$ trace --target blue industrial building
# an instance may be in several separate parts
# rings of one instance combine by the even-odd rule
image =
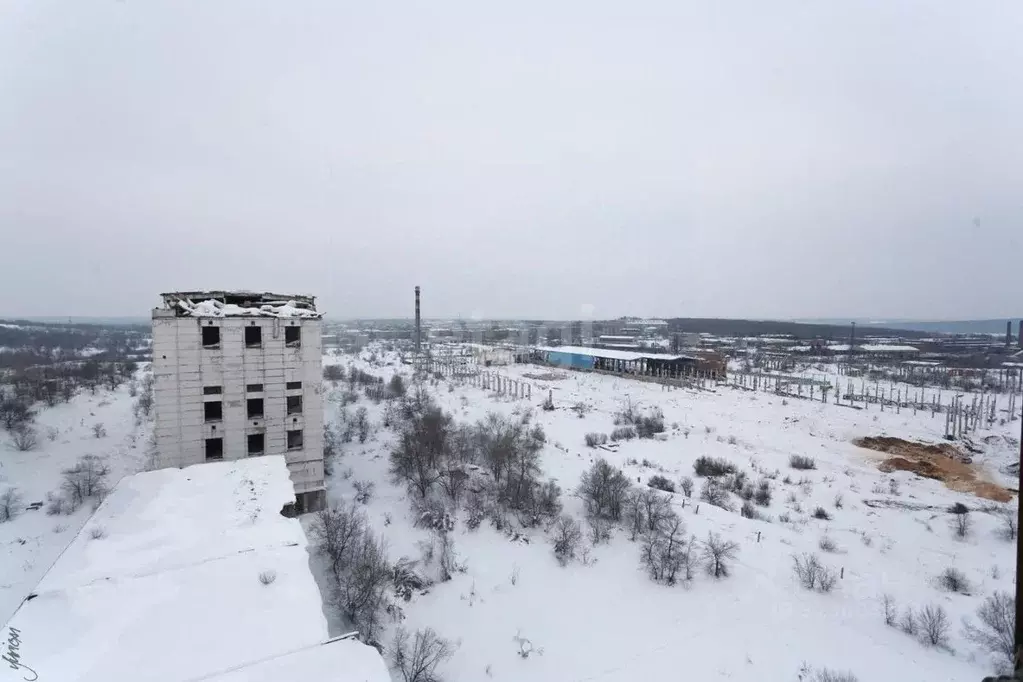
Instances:
[[[561,346],[559,347],[537,347],[533,352],[535,359],[559,367],[580,370],[598,370],[651,375],[674,376],[690,372],[697,367],[701,359],[695,356],[650,353],[576,346]]]

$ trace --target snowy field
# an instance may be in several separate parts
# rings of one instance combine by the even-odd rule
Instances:
[[[84,455],[103,457],[110,470],[108,484],[115,484],[122,476],[142,470],[145,465],[149,423],[144,421],[136,426],[127,385],[112,392],[101,388],[94,394],[83,390],[68,403],[48,408],[39,404],[35,426],[39,434],[39,445],[34,451],[20,452],[14,449],[9,432],[0,429],[0,494],[11,488],[17,489],[26,505],[36,502],[45,502],[47,494],[59,492],[62,481],[62,470],[72,467]],[[11,521],[0,524],[0,623],[6,622],[81,528],[93,510],[92,500],[70,515],[47,515],[44,507],[36,510],[28,509]],[[105,435],[97,439],[94,430],[96,424],[102,424]]]
[[[883,436],[940,443],[945,421],[939,417],[856,409],[727,388],[710,391],[668,390],[654,383],[529,366],[493,367],[494,373],[531,384],[531,401],[444,379],[423,384],[456,422],[470,424],[493,412],[520,419],[527,411],[546,434],[541,466],[563,489],[564,510],[582,523],[585,546],[573,562],[560,566],[544,527],[497,532],[488,521],[471,531],[459,509],[451,536],[463,571],[401,602],[402,620],[388,616],[378,640],[387,648],[399,624],[411,631],[430,626],[457,646],[453,657],[440,667],[448,682],[527,679],[548,682],[654,679],[811,679],[805,671],[824,668],[854,673],[861,682],[892,679],[977,680],[996,669],[1000,661],[963,635],[962,624],[994,590],[1013,591],[1014,544],[1003,539],[1001,510],[1016,507],[950,489],[944,482],[878,468],[888,455],[853,445],[858,437]],[[714,579],[699,566],[688,585],[653,582],[640,561],[640,542],[619,526],[609,541],[591,544],[583,500],[575,493],[582,475],[600,456],[623,470],[638,489],[657,473],[676,485],[670,504],[699,544],[712,532],[739,544],[729,577]],[[41,436],[37,451],[18,453],[0,431],[0,491],[16,486],[27,502],[42,502],[61,486],[61,471],[89,453],[107,458],[113,481],[146,468],[148,424],[136,425],[126,387],[80,394],[69,404],[41,410],[36,420]],[[387,539],[390,560],[408,557],[433,579],[437,568],[421,557],[436,534],[417,525],[406,488],[393,483],[387,470],[397,434],[382,425],[386,401],[375,403],[359,391],[359,401],[344,408],[349,415],[364,407],[371,426],[367,441],[342,444],[327,484],[330,502],[351,501],[358,485],[374,484],[364,508],[373,529]],[[47,516],[44,507],[0,524],[0,622],[6,622],[72,540],[86,542],[92,504],[69,515]],[[694,475],[693,462],[700,456],[719,457],[746,472],[753,483],[766,478],[772,492],[770,506],[756,506],[760,520],[740,516],[741,496],[730,494],[730,512],[700,500],[704,479]],[[994,483],[1015,489],[1017,482],[999,471],[1016,458],[1019,421],[970,434],[983,451],[972,453],[974,470]],[[949,620],[946,647],[932,647],[884,621],[882,596],[893,597],[900,621],[906,608],[943,607]],[[586,433],[611,434],[617,412],[629,403],[641,410],[661,409],[667,429],[660,437],[587,448]],[[812,553],[841,576],[830,593],[803,589],[793,572],[793,555]],[[410,369],[384,353],[372,364],[365,354],[325,357],[325,363],[359,368],[384,379]],[[958,501],[971,509],[969,534],[956,538],[948,508]],[[346,384],[325,384],[327,421],[336,422]],[[960,593],[942,588],[936,578],[949,567],[962,571],[968,584]],[[797,471],[788,466],[790,455],[812,456],[817,468]],[[696,480],[691,499],[680,490],[682,478]],[[334,616],[331,634],[339,634],[346,624]],[[100,421],[107,435],[97,439],[92,429]],[[555,410],[540,409],[550,391]],[[820,506],[831,519],[814,518]]]
[[[584,558],[559,566],[543,528],[524,530],[515,539],[485,523],[469,531],[461,511],[453,533],[457,557],[466,570],[401,604],[407,629],[431,627],[457,644],[456,654],[442,668],[452,682],[526,679],[547,682],[659,679],[811,679],[805,671],[824,668],[855,673],[859,680],[917,679],[974,681],[995,670],[999,660],[962,635],[962,624],[992,591],[1013,591],[1014,543],[1002,539],[1002,510],[1014,508],[902,471],[880,472],[884,454],[854,446],[853,439],[876,435],[941,443],[943,419],[864,410],[724,388],[709,392],[667,390],[656,384],[593,374],[557,372],[562,378],[548,379],[549,368],[512,365],[492,371],[532,384],[532,401],[497,395],[492,391],[442,380],[428,385],[438,402],[460,422],[474,422],[491,412],[520,416],[528,409],[547,435],[541,467],[562,486],[565,511],[579,519],[588,536],[583,501],[574,494],[584,471],[600,456],[624,470],[637,487],[659,473],[678,485],[684,475],[696,478],[693,498],[675,492],[670,503],[699,542],[713,532],[740,546],[729,578],[714,579],[700,568],[688,586],[655,583],[640,563],[640,546],[620,527],[609,541],[584,549]],[[383,406],[362,398],[346,411],[366,407],[375,430],[365,444],[345,444],[328,483],[330,501],[352,500],[357,484],[374,483],[374,492],[365,507],[374,529],[386,537],[391,558],[419,559],[432,533],[415,525],[406,490],[390,482],[387,460],[396,436],[381,425]],[[739,515],[742,498],[731,494],[732,512],[699,501],[702,479],[694,476],[693,460],[704,455],[726,459],[755,481],[767,478],[773,494],[770,506],[757,508],[761,520]],[[623,441],[614,451],[586,447],[586,433],[612,433],[615,415],[628,401],[642,409],[661,408],[668,429],[661,439]],[[943,607],[949,621],[946,645],[925,646],[919,637],[885,625],[882,596],[894,598],[900,620],[906,608]],[[973,454],[974,469],[994,482],[1016,487],[997,470],[1016,457],[1018,421],[975,434],[986,442],[984,453]],[[841,577],[829,593],[804,589],[793,572],[793,556],[811,552]],[[394,371],[409,372],[390,356],[369,364],[365,350],[359,359],[344,354],[324,361],[360,368],[388,380]],[[949,507],[959,501],[971,510],[967,537],[956,537]],[[949,567],[962,571],[968,584],[960,593],[943,589],[936,578]],[[792,455],[813,457],[817,468],[797,471],[788,466]],[[339,409],[336,399],[342,383],[328,402],[328,422]],[[540,409],[550,390],[556,410]],[[813,517],[817,506],[827,512],[828,520]]]

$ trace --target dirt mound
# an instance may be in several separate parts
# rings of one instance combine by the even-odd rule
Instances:
[[[920,476],[942,481],[952,490],[972,493],[980,497],[1006,503],[1013,495],[1006,489],[983,479],[969,457],[952,444],[927,444],[890,437],[867,437],[853,441],[855,445],[892,455],[879,464],[880,471],[910,471]]]

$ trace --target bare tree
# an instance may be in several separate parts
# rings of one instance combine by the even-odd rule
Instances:
[[[963,511],[957,511],[953,512],[953,519],[949,522],[955,536],[959,538],[965,538],[969,536],[972,528],[972,521],[968,510],[963,506]]]
[[[387,587],[391,583],[392,571],[386,556],[386,549],[384,541],[367,532],[358,539],[352,548],[350,564],[341,571],[335,594],[337,604],[342,611],[353,623],[365,638],[370,639],[375,635],[380,623],[381,613],[385,604]]]
[[[366,517],[354,504],[348,505],[342,504],[318,512],[310,527],[310,533],[319,548],[328,558],[331,563],[331,570],[336,582],[340,580],[340,576],[345,567],[350,564],[355,545],[367,531]]]
[[[707,571],[716,578],[727,577],[729,573],[729,563],[736,558],[739,547],[737,542],[724,540],[717,534],[710,532],[706,541],[704,541],[702,555]]]
[[[11,487],[5,490],[0,496],[0,523],[10,521],[17,517],[24,509],[23,498],[16,488]]]
[[[726,487],[715,478],[708,478],[705,482],[701,489],[700,499],[714,506],[731,511],[731,506],[729,502],[729,493]]]
[[[938,583],[945,590],[956,593],[967,593],[970,589],[970,582],[964,573],[960,570],[953,567],[949,567],[938,576]]]
[[[448,440],[451,428],[451,417],[445,414],[437,407],[428,405],[422,414],[413,414],[400,434],[397,446],[390,456],[390,471],[396,482],[405,483],[410,491],[418,495],[421,499],[426,497],[440,478],[440,468],[446,460],[449,450]]]
[[[694,482],[692,478],[688,476],[686,476],[681,479],[680,484],[681,489],[686,498],[691,498],[692,496],[694,486]]]
[[[939,605],[927,605],[920,613],[919,621],[921,632],[925,642],[938,647],[947,647],[947,637],[950,625],[947,615],[943,607]]]
[[[630,533],[630,540],[635,541],[638,537],[644,533],[647,526],[643,496],[644,491],[640,490],[634,490],[626,498],[623,515],[626,526]]]
[[[654,580],[672,585],[677,581],[679,570],[683,568],[687,549],[685,534],[685,526],[681,518],[673,512],[669,512],[661,518],[656,528],[646,530],[641,551],[641,560]]]
[[[396,631],[390,653],[391,665],[399,672],[404,682],[440,682],[441,679],[437,673],[437,668],[454,654],[454,648],[451,642],[442,638],[432,629],[418,630],[410,643],[409,632],[400,626]]]
[[[963,633],[970,640],[990,651],[1003,656],[1010,662],[1014,659],[1014,636],[1016,623],[1015,612],[1015,600],[1009,593],[997,591],[987,598],[977,610],[980,626],[975,626],[969,620],[964,619]]]
[[[585,502],[589,513],[593,515],[603,517],[616,522],[621,519],[623,508],[631,485],[628,479],[622,471],[612,466],[605,459],[598,459],[589,471],[584,472],[578,492]]]
[[[91,428],[93,434],[95,438],[99,439],[105,437],[107,434],[104,424],[100,422],[96,422],[98,423],[93,424]]]
[[[85,455],[78,460],[74,466],[62,471],[63,479],[61,489],[76,509],[84,500],[95,497],[102,497],[106,492],[106,479],[110,472],[110,468],[105,460],[95,455]]]
[[[566,514],[559,517],[553,526],[552,533],[553,551],[562,567],[574,558],[582,538],[582,531],[577,521],[572,517]]]

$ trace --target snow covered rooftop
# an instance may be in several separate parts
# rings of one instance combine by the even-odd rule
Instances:
[[[97,682],[224,680],[229,682],[327,678],[385,682],[389,679],[383,662],[373,649],[354,641],[323,644],[329,636],[320,593],[311,573],[305,535],[298,520],[282,517],[281,508],[295,499],[284,457],[274,456],[207,464],[138,474],[122,479],[0,634],[4,642],[15,632],[20,643],[19,659],[44,681]],[[258,576],[267,570],[276,573],[275,581],[264,586]],[[342,673],[348,668],[356,672],[349,678]]]
[[[649,358],[660,360],[669,361],[681,359],[698,360],[695,356],[673,355],[629,351],[610,349],[601,349],[589,347],[571,346],[538,346],[535,350],[546,352],[557,352],[628,361]]]
[[[243,316],[297,318],[321,318],[323,314],[315,309],[315,298],[311,296],[262,293],[243,291],[209,291],[207,292],[182,292],[162,294],[165,308],[173,310],[180,316],[205,317],[232,317]]]

